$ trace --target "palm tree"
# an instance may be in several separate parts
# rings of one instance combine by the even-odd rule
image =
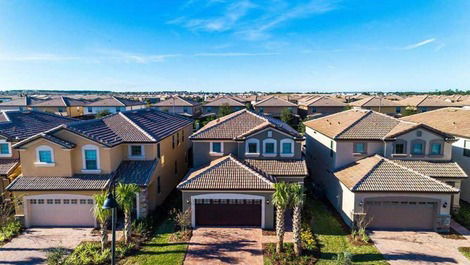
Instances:
[[[285,212],[290,203],[289,192],[288,184],[283,182],[279,183],[274,183],[275,191],[272,196],[272,202],[276,209],[276,231],[277,239],[276,252],[280,254],[283,250],[283,245],[285,229],[284,225],[285,217]]]
[[[103,252],[108,241],[108,234],[107,229],[109,217],[111,216],[111,211],[108,209],[103,209],[103,204],[107,197],[107,192],[102,192],[104,193],[96,194],[94,196],[95,204],[93,210],[93,212],[95,217],[99,223],[101,228],[101,249]]]
[[[131,214],[134,206],[136,195],[140,190],[138,186],[134,184],[127,184],[119,183],[116,189],[116,197],[117,201],[121,208],[124,212],[125,219],[124,230],[124,239],[127,244],[131,236]]]
[[[289,184],[289,192],[293,209],[293,225],[294,247],[295,255],[300,256],[302,251],[300,233],[301,235],[301,213],[302,209],[305,199],[304,189],[302,185],[298,184]]]

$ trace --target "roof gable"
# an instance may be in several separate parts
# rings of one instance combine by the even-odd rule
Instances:
[[[244,107],[246,106],[242,103],[236,100],[226,96],[222,96],[224,97],[220,97],[213,100],[204,104],[203,106],[212,107],[210,106],[219,107],[225,105],[227,105],[233,107]]]
[[[272,96],[260,101],[253,104],[256,107],[297,107],[297,105],[289,101],[273,96]]]

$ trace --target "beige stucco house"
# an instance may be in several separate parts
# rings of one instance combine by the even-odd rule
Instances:
[[[20,198],[22,202],[16,209],[16,216],[24,221],[26,227],[37,226],[96,226],[92,211],[94,202],[93,195],[105,191],[112,181],[137,184],[140,188],[136,202],[136,213],[138,217],[144,217],[165,199],[186,173],[188,166],[188,154],[191,142],[186,139],[192,133],[192,120],[178,115],[161,112],[154,109],[144,109],[117,113],[95,120],[79,121],[59,126],[21,141],[12,147],[19,151],[22,175],[16,178],[7,188],[15,197]]]
[[[459,208],[459,194],[461,181],[466,179],[467,175],[458,164],[452,161],[452,145],[456,140],[452,135],[426,125],[412,122],[406,122],[375,111],[360,109],[353,109],[306,122],[306,148],[308,165],[311,170],[315,182],[322,187],[331,203],[339,212],[347,224],[353,225],[359,216],[367,215],[371,222],[369,227],[379,229],[448,230],[450,223],[450,210]]]

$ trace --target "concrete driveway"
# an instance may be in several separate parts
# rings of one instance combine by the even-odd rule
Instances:
[[[184,263],[184,265],[189,265],[202,264],[206,265],[221,264],[238,264],[263,265],[262,240],[262,230],[254,228],[198,228],[193,231],[193,235],[190,242]]]
[[[437,264],[441,265],[470,264],[469,260],[458,251],[458,247],[470,247],[470,241],[466,239],[461,240],[449,239],[444,238],[436,232],[386,231],[375,231],[371,234],[371,238],[379,250],[391,265],[406,265]]]
[[[0,264],[44,264],[46,257],[46,250],[51,248],[62,247],[70,249],[74,248],[82,241],[99,240],[99,237],[93,236],[91,234],[91,228],[32,228],[26,230],[23,234],[15,238],[10,242],[0,247]]]

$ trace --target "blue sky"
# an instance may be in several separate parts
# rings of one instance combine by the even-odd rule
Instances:
[[[144,1],[94,0],[58,1],[40,0],[0,0],[0,89],[91,89],[125,91],[186,90],[197,91],[248,91],[252,90],[271,91],[430,91],[453,88],[470,89],[470,1],[466,0],[289,0],[186,0]]]

